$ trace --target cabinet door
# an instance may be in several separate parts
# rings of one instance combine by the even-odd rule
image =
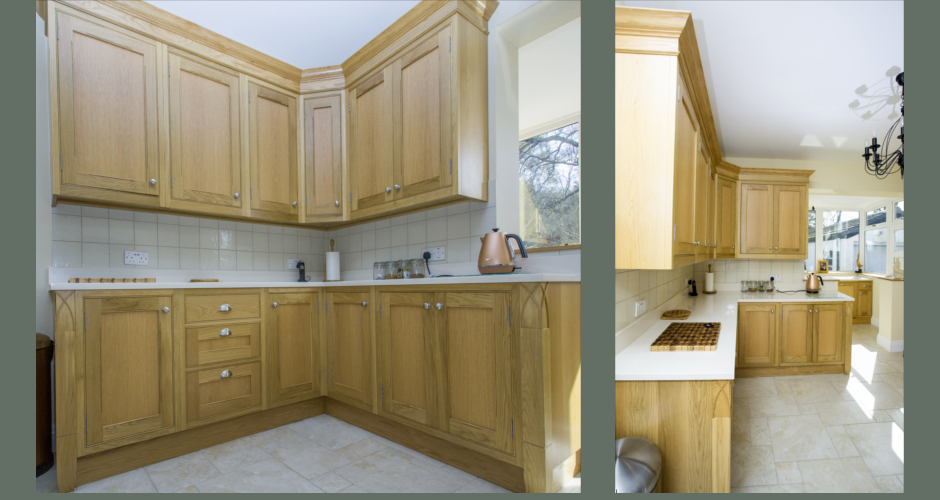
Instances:
[[[857,317],[872,317],[872,289],[865,290],[859,289],[857,293],[856,303],[857,305]]]
[[[781,328],[780,335],[781,357],[781,365],[812,362],[812,350],[814,321],[813,306],[809,304],[781,304]]]
[[[808,224],[806,212],[808,208],[806,194],[806,188],[802,186],[782,186],[774,186],[774,253],[781,255],[796,255],[805,256],[808,242],[807,224]]]
[[[690,98],[681,78],[678,80],[680,100],[677,106],[675,158],[674,185],[674,216],[673,238],[675,245],[675,255],[691,255],[695,253],[695,214],[696,168],[697,146],[699,138],[698,127]]]
[[[266,315],[266,368],[267,398],[270,407],[278,403],[295,402],[320,396],[319,371],[319,357],[320,351],[318,321],[318,292],[308,292],[304,293],[269,293]]]
[[[737,213],[736,194],[736,182],[719,177],[717,191],[717,239],[718,253],[723,254],[731,254],[735,252],[735,243],[734,238],[737,230],[736,217]]]
[[[449,26],[403,55],[401,59],[393,64],[396,76],[396,124],[395,129],[397,150],[394,174],[394,195],[397,200],[452,185],[451,164],[451,153],[453,128],[451,122],[451,59],[450,44],[451,28]]]
[[[250,194],[252,210],[261,210],[281,215],[298,215],[297,203],[298,189],[297,191],[296,98],[254,83],[249,83],[249,150],[251,183]]]
[[[340,95],[314,98],[304,100],[304,127],[305,197],[306,215],[312,217],[323,215],[342,215],[343,211],[342,179],[341,122],[342,115]]]
[[[86,327],[85,338],[85,386],[87,421],[86,446],[134,435],[141,435],[139,440],[147,439],[146,433],[174,426],[173,340],[171,315],[162,309],[171,307],[172,297],[127,297],[85,300]]]
[[[440,370],[441,359],[435,320],[434,295],[430,293],[380,293],[380,303],[383,307],[378,332],[379,337],[381,398],[382,411],[400,416],[427,425],[441,426],[433,417],[440,400],[437,395],[441,385],[437,375]]]
[[[843,305],[839,304],[822,304],[814,305],[815,336],[814,349],[815,362],[835,362],[842,361],[844,348],[843,335],[844,328]]]
[[[61,183],[155,196],[159,195],[158,152],[157,43],[148,39],[119,32],[59,12],[58,21],[58,83],[61,166]]]
[[[776,312],[777,304],[740,304],[739,309],[739,323],[738,327],[739,339],[739,356],[742,366],[774,366],[776,358]]]
[[[371,333],[369,298],[369,292],[327,292],[328,336],[328,393],[331,397],[340,396],[372,406]]]
[[[714,249],[717,248],[716,241],[716,230],[715,230],[717,218],[716,213],[717,205],[716,198],[717,192],[716,181],[713,169],[709,167],[707,182],[707,189],[706,202],[707,208],[706,212],[707,220],[705,244],[712,256],[714,255]]]
[[[707,234],[707,201],[708,179],[709,166],[701,149],[703,147],[699,141],[698,151],[696,155],[695,201],[695,253],[699,254],[707,252],[706,242]]]
[[[469,440],[509,453],[513,453],[513,443],[511,438],[512,398],[511,388],[512,346],[511,332],[508,324],[510,293],[465,293],[437,294],[443,297],[443,310],[434,312],[443,315],[444,362],[446,366],[446,392],[447,396],[445,430]]]
[[[762,184],[742,184],[741,195],[741,221],[740,254],[772,254],[774,238],[774,190],[772,185]]]
[[[221,70],[213,65],[204,64],[171,52],[169,56],[170,72],[169,116],[170,122],[171,207],[194,208],[193,205],[174,203],[180,201],[194,202],[207,205],[205,209],[211,212],[213,206],[238,208],[242,206],[240,195],[241,185],[241,154],[239,76],[235,73]],[[223,212],[238,214],[238,210]]]
[[[857,283],[853,282],[838,282],[838,291],[843,294],[856,299],[853,305],[853,317],[858,317],[860,310],[857,289]]]
[[[392,98],[392,89],[391,78],[385,78],[391,71],[391,67],[387,69],[367,80],[351,91],[349,96],[351,109],[350,128],[350,184],[352,204],[351,211],[360,210],[382,204],[393,199],[392,188],[393,179]]]

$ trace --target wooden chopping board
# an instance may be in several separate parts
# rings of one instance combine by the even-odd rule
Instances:
[[[650,351],[713,351],[717,350],[717,344],[720,331],[720,323],[709,323],[713,327],[707,328],[705,323],[671,323],[667,328],[650,346]]]

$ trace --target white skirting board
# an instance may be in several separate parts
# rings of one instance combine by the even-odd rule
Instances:
[[[904,350],[904,341],[902,340],[890,341],[878,334],[877,339],[878,345],[890,352],[900,352]]]
[[[876,317],[872,317],[871,320],[871,324],[876,327],[880,326],[879,325],[879,319]]]

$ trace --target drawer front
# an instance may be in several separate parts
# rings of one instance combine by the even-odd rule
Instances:
[[[186,363],[187,367],[239,360],[261,356],[260,335],[260,323],[255,323],[197,327],[186,328]]]
[[[251,319],[260,317],[260,294],[231,295],[226,294],[218,295],[190,295],[185,298],[185,317],[187,323],[193,322],[227,320],[232,319]]]
[[[864,282],[860,283],[859,284],[859,288],[862,289],[871,289],[872,287],[872,283]]]
[[[261,362],[254,362],[245,364],[225,366],[187,373],[186,395],[187,399],[187,420],[188,422],[261,405]]]

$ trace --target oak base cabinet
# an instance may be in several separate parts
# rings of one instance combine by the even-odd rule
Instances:
[[[313,398],[321,395],[321,375],[320,360],[321,350],[319,331],[319,292],[282,292],[274,293],[268,292],[266,299],[266,355],[267,404],[269,408]]]

